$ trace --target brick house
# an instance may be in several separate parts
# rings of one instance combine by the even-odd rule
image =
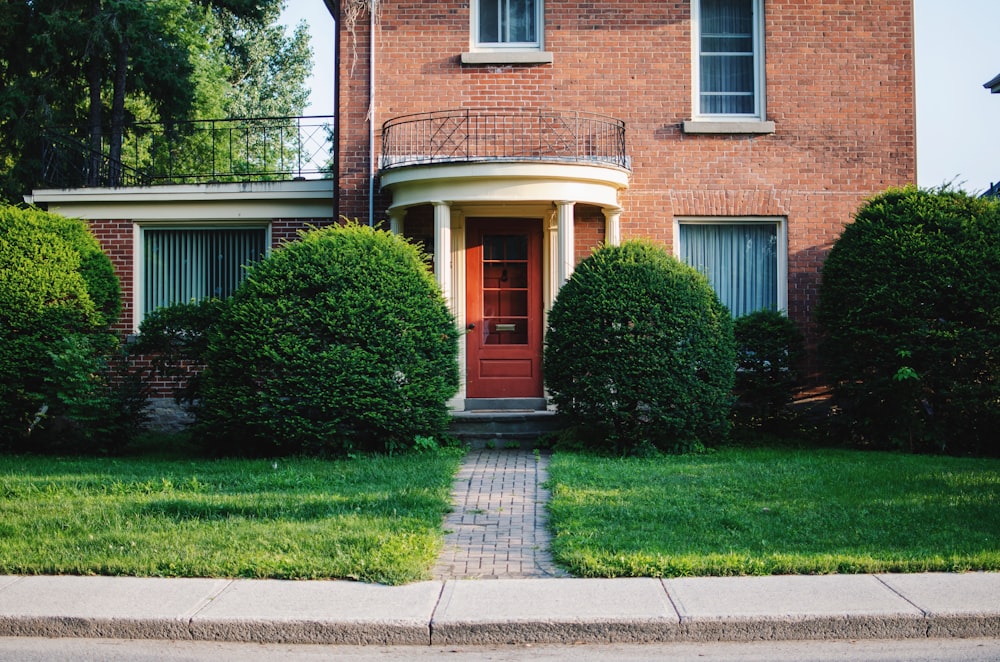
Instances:
[[[822,258],[864,198],[886,188],[916,181],[913,8],[912,0],[687,0],[672,2],[544,0],[380,0],[376,17],[338,20],[338,214],[389,222],[394,229],[423,241],[434,256],[435,274],[464,329],[465,402],[501,397],[541,397],[543,390],[540,366],[544,313],[578,261],[601,242],[613,244],[630,237],[651,237],[706,273],[734,316],[764,307],[784,310],[810,334]]]
[[[30,199],[54,211],[88,219],[116,265],[126,293],[122,332],[134,332],[146,311],[163,304],[230,290],[243,256],[266,251],[307,224],[322,225],[342,216],[386,225],[423,243],[433,257],[435,274],[465,334],[461,358],[465,380],[453,408],[475,408],[502,398],[530,398],[544,404],[541,359],[545,312],[578,261],[599,244],[648,236],[706,273],[735,316],[763,307],[785,310],[810,334],[822,258],[862,200],[883,189],[916,181],[912,0],[694,0],[596,3],[561,0],[379,0],[376,16],[353,10],[371,0],[325,0],[337,22],[336,109],[333,178],[38,189]],[[226,269],[218,278],[199,273],[199,285],[186,289],[183,265],[207,249],[226,256]]]

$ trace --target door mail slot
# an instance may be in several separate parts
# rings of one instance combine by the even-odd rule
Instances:
[[[515,332],[517,329],[517,325],[513,323],[497,323],[495,326],[495,332]]]

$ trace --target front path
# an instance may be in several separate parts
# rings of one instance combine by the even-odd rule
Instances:
[[[531,578],[569,576],[553,564],[549,551],[550,536],[546,527],[546,505],[549,494],[543,485],[547,477],[548,456],[520,450],[483,450],[471,450],[464,460],[455,482],[452,495],[453,510],[444,524],[446,532],[443,551],[433,572],[435,579],[481,578]]]

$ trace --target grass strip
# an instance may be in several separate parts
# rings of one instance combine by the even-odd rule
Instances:
[[[653,577],[1000,570],[1000,461],[843,450],[728,447],[709,454],[649,458],[612,458],[561,452],[553,456],[549,471],[552,500],[549,506],[555,560],[576,575],[588,577],[649,576]]]
[[[0,574],[86,574],[179,577],[226,577],[308,579],[341,578],[396,584],[427,578],[441,548],[443,515],[448,512],[451,484],[462,455],[459,450],[393,456],[367,456],[341,460],[299,459],[261,460],[187,460],[156,458],[55,458],[0,455]]]

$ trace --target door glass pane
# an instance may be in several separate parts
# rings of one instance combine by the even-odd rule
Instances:
[[[482,331],[484,345],[527,345],[528,293],[527,235],[484,235],[483,240],[483,281],[482,302],[483,320]]]

